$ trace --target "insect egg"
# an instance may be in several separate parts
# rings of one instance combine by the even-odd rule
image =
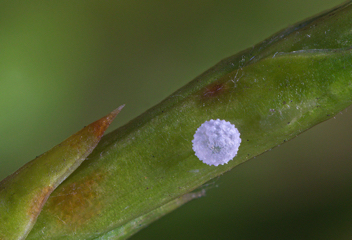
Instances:
[[[234,125],[227,121],[218,119],[213,121],[213,119],[203,123],[197,130],[192,141],[194,151],[196,156],[202,161],[207,164],[216,166],[226,164],[236,156],[241,142],[240,134],[238,130]]]

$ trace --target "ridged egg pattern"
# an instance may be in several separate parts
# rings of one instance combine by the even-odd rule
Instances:
[[[196,156],[202,161],[207,164],[216,166],[226,164],[236,156],[241,142],[240,134],[238,130],[235,125],[223,120],[218,119],[214,120],[213,119],[203,123],[197,130],[192,141],[194,151]]]

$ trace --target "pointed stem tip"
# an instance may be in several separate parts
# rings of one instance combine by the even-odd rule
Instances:
[[[112,110],[112,114],[116,113],[117,114],[124,108],[125,104],[122,105],[118,107],[118,108],[113,111]]]
[[[117,115],[122,109],[125,105],[126,104],[123,104],[104,117],[96,121],[89,125],[87,126],[93,128],[96,134],[96,136],[100,138],[103,134],[107,128],[111,123]]]

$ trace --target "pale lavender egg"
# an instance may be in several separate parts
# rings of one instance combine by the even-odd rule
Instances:
[[[200,160],[207,164],[216,166],[226,164],[236,156],[241,142],[240,134],[237,128],[232,124],[224,120],[217,119],[204,122],[197,130],[192,141],[195,154]]]

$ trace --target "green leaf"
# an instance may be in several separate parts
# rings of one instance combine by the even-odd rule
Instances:
[[[123,105],[111,113],[97,121],[89,125],[67,139],[44,154],[29,162],[14,173],[0,182],[0,239],[8,240],[9,239],[25,239],[29,232],[32,228],[42,208],[52,191],[63,181],[80,165],[96,146],[100,140],[103,134],[112,121],[120,111]]]

